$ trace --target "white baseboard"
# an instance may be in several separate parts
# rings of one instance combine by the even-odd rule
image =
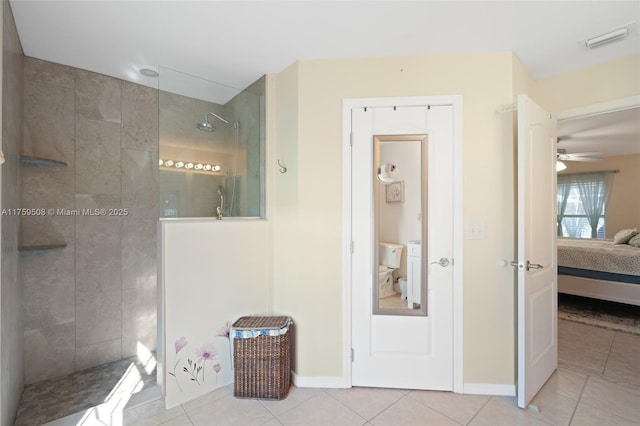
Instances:
[[[466,394],[488,395],[497,396],[516,396],[516,388],[515,384],[495,384],[473,383],[463,383],[463,393]]]
[[[300,376],[292,371],[292,380],[294,385],[298,387],[305,388],[346,388],[346,382],[344,378],[340,376],[335,377],[329,376]]]

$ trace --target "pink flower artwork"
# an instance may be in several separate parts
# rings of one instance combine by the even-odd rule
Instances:
[[[213,366],[214,370],[216,373],[216,385],[218,380],[218,378],[217,380],[218,375],[221,370],[221,365],[218,363]]]
[[[218,329],[217,332],[217,336],[221,337],[225,337],[228,338],[230,333],[231,327],[232,325],[230,321],[227,321],[224,326]]]
[[[203,361],[211,360],[215,358],[217,356],[217,352],[213,344],[206,344],[196,351],[197,360],[198,362]]]
[[[183,336],[181,337],[175,341],[175,352],[176,354],[185,347],[188,343],[185,337]]]
[[[204,374],[206,361],[211,361],[217,356],[217,352],[213,344],[204,344],[201,348],[197,350],[195,354],[197,358],[197,363],[202,362],[202,366],[200,366],[198,372],[201,368],[202,372],[202,381],[204,382],[205,379]]]

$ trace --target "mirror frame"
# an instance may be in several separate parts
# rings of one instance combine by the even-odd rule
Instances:
[[[373,204],[372,208],[373,222],[373,228],[372,232],[374,244],[371,261],[372,269],[372,315],[419,316],[427,316],[428,312],[428,286],[427,279],[428,273],[426,260],[428,257],[427,246],[428,226],[428,168],[429,164],[428,147],[428,134],[401,134],[399,135],[373,135],[373,161],[372,168],[373,190]],[[379,257],[379,218],[380,188],[384,186],[378,179],[378,168],[380,161],[380,142],[419,142],[421,150],[421,174],[420,180],[421,188],[421,233],[420,237],[421,253],[420,266],[421,303],[419,309],[402,309],[380,308],[378,295],[379,295],[378,271]],[[407,245],[403,244],[406,258],[407,250]]]

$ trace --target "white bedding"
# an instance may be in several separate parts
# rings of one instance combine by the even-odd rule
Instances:
[[[558,238],[558,248],[557,252],[558,264],[560,266],[622,274],[631,275],[640,275],[640,248],[636,248],[625,244],[614,245],[611,240],[584,239]]]

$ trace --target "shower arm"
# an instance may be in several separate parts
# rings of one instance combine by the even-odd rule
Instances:
[[[218,119],[226,124],[232,125],[231,126],[235,129],[237,129],[239,127],[239,123],[237,122],[230,122],[222,117],[212,112],[207,112],[205,116],[205,122],[208,122],[208,116],[210,115]]]

